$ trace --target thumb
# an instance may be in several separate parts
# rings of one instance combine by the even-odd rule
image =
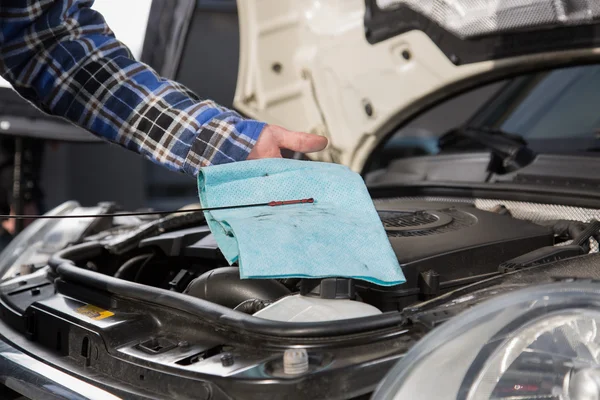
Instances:
[[[274,131],[275,137],[278,143],[279,147],[297,152],[306,153],[317,152],[322,150],[327,146],[328,142],[327,138],[319,135],[301,132],[290,131],[283,128],[280,128]]]

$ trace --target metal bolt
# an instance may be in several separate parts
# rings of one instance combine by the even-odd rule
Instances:
[[[460,58],[455,54],[451,54],[449,58],[450,58],[450,61],[456,65],[460,64]]]
[[[225,353],[221,355],[221,362],[224,367],[226,367],[230,366],[234,364],[234,358],[232,354],[230,353]]]
[[[307,352],[305,349],[289,349],[285,351],[283,358],[283,363],[284,373],[290,375],[296,375],[304,373],[309,370],[309,360]]]

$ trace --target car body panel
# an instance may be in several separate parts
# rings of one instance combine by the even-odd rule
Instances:
[[[0,373],[2,377],[2,384],[14,391],[28,398],[37,399],[70,400],[120,400],[121,398],[59,370],[24,353],[0,337]]]
[[[330,139],[330,147],[314,156],[317,160],[340,162],[357,171],[361,171],[369,155],[384,137],[414,116],[442,99],[470,88],[519,73],[570,64],[594,62],[600,60],[600,47],[595,47],[549,52],[457,65],[422,31],[413,30],[374,44],[367,42],[364,25],[365,7],[363,0],[319,0],[298,2],[291,0],[237,1],[240,20],[241,54],[235,106],[246,115],[291,129],[322,134]]]

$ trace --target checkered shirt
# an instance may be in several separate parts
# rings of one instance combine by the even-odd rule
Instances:
[[[200,167],[245,160],[264,127],[264,123],[245,119],[235,112],[207,100],[202,100],[183,85],[162,78],[148,66],[135,60],[127,47],[116,39],[102,16],[91,8],[95,0],[0,0],[0,75],[10,82],[18,93],[46,113],[64,118],[103,138],[136,152],[168,168],[196,176]],[[210,54],[205,60],[210,63]]]

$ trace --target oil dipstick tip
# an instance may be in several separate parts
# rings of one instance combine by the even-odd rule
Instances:
[[[280,201],[272,201],[267,204],[272,207],[279,206],[287,205],[302,204],[310,204],[314,203],[314,199],[312,198],[309,198],[305,199],[296,200]]]

